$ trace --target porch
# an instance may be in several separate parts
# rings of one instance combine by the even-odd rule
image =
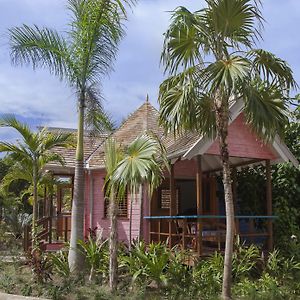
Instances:
[[[38,218],[37,223],[38,231],[37,238],[40,242],[41,248],[45,250],[53,251],[58,250],[68,242],[70,238],[71,228],[71,206],[73,195],[73,175],[59,174],[53,174],[52,181],[53,186],[50,188],[45,186],[43,197],[39,200],[38,207]],[[32,241],[31,234],[31,226],[27,225],[24,229],[24,236],[23,247],[26,252],[31,246]]]
[[[206,256],[215,251],[221,252],[225,249],[226,221],[224,202],[224,195],[221,182],[217,180],[216,172],[220,173],[221,169],[209,169],[207,162],[204,162],[207,156],[198,155],[192,160],[175,161],[171,166],[170,173],[157,192],[153,195],[149,209],[150,214],[144,217],[145,221],[149,223],[149,233],[148,240],[154,242],[167,241],[170,248],[171,247],[177,246],[184,250],[189,249],[195,252],[200,256]],[[239,236],[242,242],[249,244],[255,244],[264,250],[271,250],[273,247],[273,222],[276,216],[272,216],[271,161],[267,160],[258,159],[254,161],[251,159],[246,160],[242,159],[233,159],[238,163],[232,164],[232,189],[235,211],[235,234]],[[264,210],[259,214],[240,214],[238,202],[244,200],[239,198],[237,191],[237,169],[254,163],[257,164],[265,163],[265,179],[265,197]]]

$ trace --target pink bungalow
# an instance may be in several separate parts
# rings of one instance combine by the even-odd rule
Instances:
[[[168,241],[170,247],[178,244],[183,248],[188,248],[197,251],[199,255],[206,255],[209,251],[217,249],[221,250],[224,246],[224,237],[226,228],[224,213],[224,198],[222,185],[216,180],[221,171],[218,142],[205,136],[200,136],[196,133],[190,133],[175,139],[164,136],[163,131],[158,124],[158,111],[147,101],[128,117],[128,118],[112,135],[121,145],[127,145],[145,131],[151,131],[158,135],[166,146],[171,165],[170,173],[166,173],[165,178],[161,185],[150,198],[144,186],[137,195],[133,195],[132,220],[132,239],[143,238],[146,242],[155,241]],[[262,215],[236,216],[236,232],[244,241],[258,243],[263,247],[270,249],[273,243],[272,224],[273,217],[272,212],[271,164],[283,162],[291,162],[294,166],[298,166],[298,162],[286,146],[277,136],[272,144],[265,144],[252,132],[250,127],[245,124],[242,109],[243,101],[237,101],[231,108],[231,120],[228,139],[233,178],[233,193],[236,204],[238,198],[235,177],[236,170],[245,166],[260,164],[266,164],[266,200],[265,211]],[[66,162],[65,166],[49,165],[46,170],[52,173],[55,178],[59,179],[55,194],[51,196],[45,191],[44,201],[41,201],[40,218],[39,222],[43,227],[40,237],[44,242],[45,249],[50,250],[58,249],[64,242],[68,241],[70,234],[70,217],[72,201],[75,149],[65,149],[57,148],[56,152],[61,154]],[[91,229],[101,230],[104,238],[108,236],[110,229],[108,214],[108,203],[104,196],[103,188],[105,175],[105,159],[103,146],[108,135],[103,135],[93,139],[85,136],[85,235]],[[128,243],[129,237],[130,194],[119,203],[119,211],[118,228],[120,241]],[[50,130],[59,130],[52,127]],[[259,220],[260,226],[256,226]],[[58,129],[68,131],[69,129]]]

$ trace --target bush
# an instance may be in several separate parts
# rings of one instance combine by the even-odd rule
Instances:
[[[107,240],[102,241],[102,233],[95,238],[90,235],[86,241],[78,241],[78,245],[80,246],[81,251],[85,257],[89,270],[89,282],[94,278],[95,273],[100,274],[104,277],[108,275],[108,256],[109,258]]]
[[[51,261],[53,269],[54,272],[60,276],[64,278],[68,278],[70,275],[70,271],[68,261],[68,251],[66,250],[60,250],[60,251],[54,254],[50,254],[49,257]]]
[[[149,285],[153,281],[159,289],[167,285],[167,279],[166,272],[168,268],[168,264],[170,259],[170,251],[167,246],[163,243],[152,243],[146,248],[145,242],[141,241],[134,244],[132,249],[128,256],[124,256],[122,259],[121,266],[126,266],[128,272],[132,277],[132,284],[137,283],[140,285]]]

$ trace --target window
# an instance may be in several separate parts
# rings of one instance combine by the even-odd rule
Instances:
[[[128,193],[126,192],[124,196],[125,197],[121,199],[117,199],[118,201],[118,212],[117,216],[123,218],[127,218],[128,216]],[[109,198],[105,197],[104,206],[104,217],[107,218],[109,217]]]
[[[171,192],[170,189],[166,188],[161,188],[160,191],[159,195],[158,208],[161,209],[169,209],[170,207],[171,196]],[[179,199],[179,190],[177,187],[176,192],[176,207],[178,211]]]

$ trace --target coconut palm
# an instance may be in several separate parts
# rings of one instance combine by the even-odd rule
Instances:
[[[130,224],[129,233],[129,250],[132,242],[131,226],[132,228],[132,208],[134,196],[140,191],[141,192],[140,185],[147,184],[150,196],[153,191],[160,183],[163,177],[163,172],[168,167],[168,163],[166,159],[166,153],[164,147],[160,144],[156,138],[147,134],[144,134],[137,138],[127,147],[123,149],[112,139],[108,140],[105,147],[107,176],[106,177],[107,190],[110,197],[110,218],[111,222],[110,243],[110,288],[115,289],[117,282],[117,214],[118,210],[117,203],[117,199],[122,199],[127,191],[131,194],[130,213],[129,220]]]
[[[7,186],[13,181],[22,179],[29,182],[32,186],[32,190],[33,198],[32,203],[33,207],[32,224],[32,238],[33,246],[37,246],[38,242],[36,238],[37,228],[36,224],[38,211],[37,212],[38,207],[37,203],[38,199],[38,185],[43,179],[43,167],[50,162],[64,163],[63,158],[58,154],[50,151],[56,147],[68,147],[73,143],[73,138],[71,134],[57,133],[50,133],[46,127],[37,132],[33,132],[27,125],[20,122],[13,116],[7,116],[0,119],[0,127],[9,127],[14,129],[22,136],[22,141],[19,141],[14,144],[7,142],[0,142],[0,153],[4,152],[10,155],[11,160],[15,162],[3,179],[2,184]]]
[[[244,102],[244,113],[246,121],[264,140],[271,140],[276,133],[281,133],[287,120],[287,100],[290,90],[296,87],[292,71],[286,62],[267,51],[260,49],[254,49],[256,41],[260,39],[263,20],[260,4],[255,0],[206,0],[206,7],[194,13],[183,7],[179,7],[173,11],[171,23],[165,35],[164,45],[161,60],[169,77],[160,86],[159,102],[161,106],[160,113],[160,121],[168,130],[178,134],[191,130],[210,136],[217,136],[220,147],[220,155],[223,168],[223,180],[225,196],[226,218],[227,225],[225,259],[222,294],[224,299],[231,299],[231,268],[234,232],[234,210],[232,196],[229,156],[227,140],[229,120],[229,107],[240,97]]]
[[[12,62],[17,65],[30,64],[35,68],[46,68],[60,79],[66,81],[69,86],[75,90],[78,110],[78,124],[76,157],[73,202],[72,209],[69,263],[72,271],[80,271],[83,261],[83,257],[77,249],[77,241],[83,239],[84,229],[84,155],[83,145],[84,125],[97,131],[112,130],[112,125],[102,106],[102,98],[98,86],[102,79],[112,68],[112,64],[116,56],[118,45],[124,33],[123,28],[123,21],[127,19],[126,6],[131,4],[136,0],[68,0],[68,9],[72,18],[69,24],[69,28],[65,35],[61,35],[55,30],[35,26],[31,27],[26,25],[10,29],[10,41]]]

